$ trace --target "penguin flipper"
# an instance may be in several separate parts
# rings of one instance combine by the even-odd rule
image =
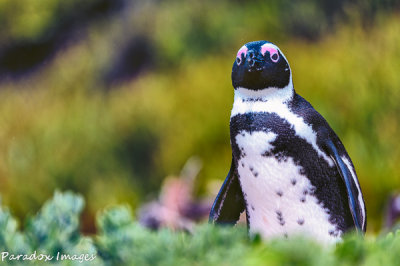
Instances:
[[[231,168],[214,202],[210,212],[209,221],[210,223],[225,224],[232,225],[236,224],[239,219],[240,215],[245,209],[245,203],[238,177],[235,173],[234,163],[232,159]]]
[[[355,226],[357,230],[365,232],[366,230],[365,216],[363,210],[364,206],[361,206],[362,198],[361,191],[357,183],[358,181],[356,176],[353,176],[351,171],[348,165],[344,162],[332,140],[329,138],[325,141],[325,145],[339,172],[341,177],[344,182],[346,189],[348,197],[349,205],[351,213]]]

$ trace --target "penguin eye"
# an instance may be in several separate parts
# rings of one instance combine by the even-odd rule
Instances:
[[[279,54],[277,53],[271,53],[270,56],[271,61],[275,63],[279,60]]]
[[[279,59],[279,53],[277,47],[269,43],[265,43],[265,44],[261,46],[261,52],[263,56],[267,56],[266,55],[267,50],[269,53],[270,58],[272,62],[276,63]]]
[[[242,57],[243,55],[245,59],[248,49],[245,45],[241,47],[238,52],[236,57],[236,61],[237,65],[240,65],[242,62]]]

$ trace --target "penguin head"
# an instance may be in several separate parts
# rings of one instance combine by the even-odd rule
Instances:
[[[257,91],[259,90],[271,88],[283,88],[291,84],[291,72],[290,67],[285,57],[278,47],[270,42],[264,41],[257,41],[255,42],[250,42],[241,47],[238,52],[232,70],[232,84],[235,89],[239,87]]]

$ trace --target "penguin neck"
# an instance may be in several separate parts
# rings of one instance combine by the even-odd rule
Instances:
[[[236,103],[236,101],[249,102],[274,102],[287,103],[293,100],[294,94],[295,96],[295,91],[293,85],[292,78],[290,78],[289,84],[283,88],[270,87],[258,90],[253,90],[241,87],[235,88],[235,92],[234,99]]]
[[[267,112],[287,109],[290,104],[293,100],[295,95],[295,90],[294,90],[291,78],[289,83],[286,87],[282,88],[268,88],[256,91],[240,87],[236,88],[235,89],[234,101],[233,106],[231,113],[231,118],[239,114],[243,114],[255,112]]]

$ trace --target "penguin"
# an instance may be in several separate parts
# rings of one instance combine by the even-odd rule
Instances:
[[[232,150],[232,160],[230,170],[211,208],[209,219],[210,223],[235,225],[239,219],[240,214],[245,211],[249,234],[258,234],[264,239],[302,235],[323,243],[335,243],[341,240],[344,233],[355,230],[361,233],[366,232],[366,210],[362,193],[353,164],[343,144],[324,118],[303,98],[294,89],[291,69],[285,56],[277,46],[267,41],[249,42],[240,48],[233,65],[231,78],[234,89],[234,101],[230,119],[230,139]]]

